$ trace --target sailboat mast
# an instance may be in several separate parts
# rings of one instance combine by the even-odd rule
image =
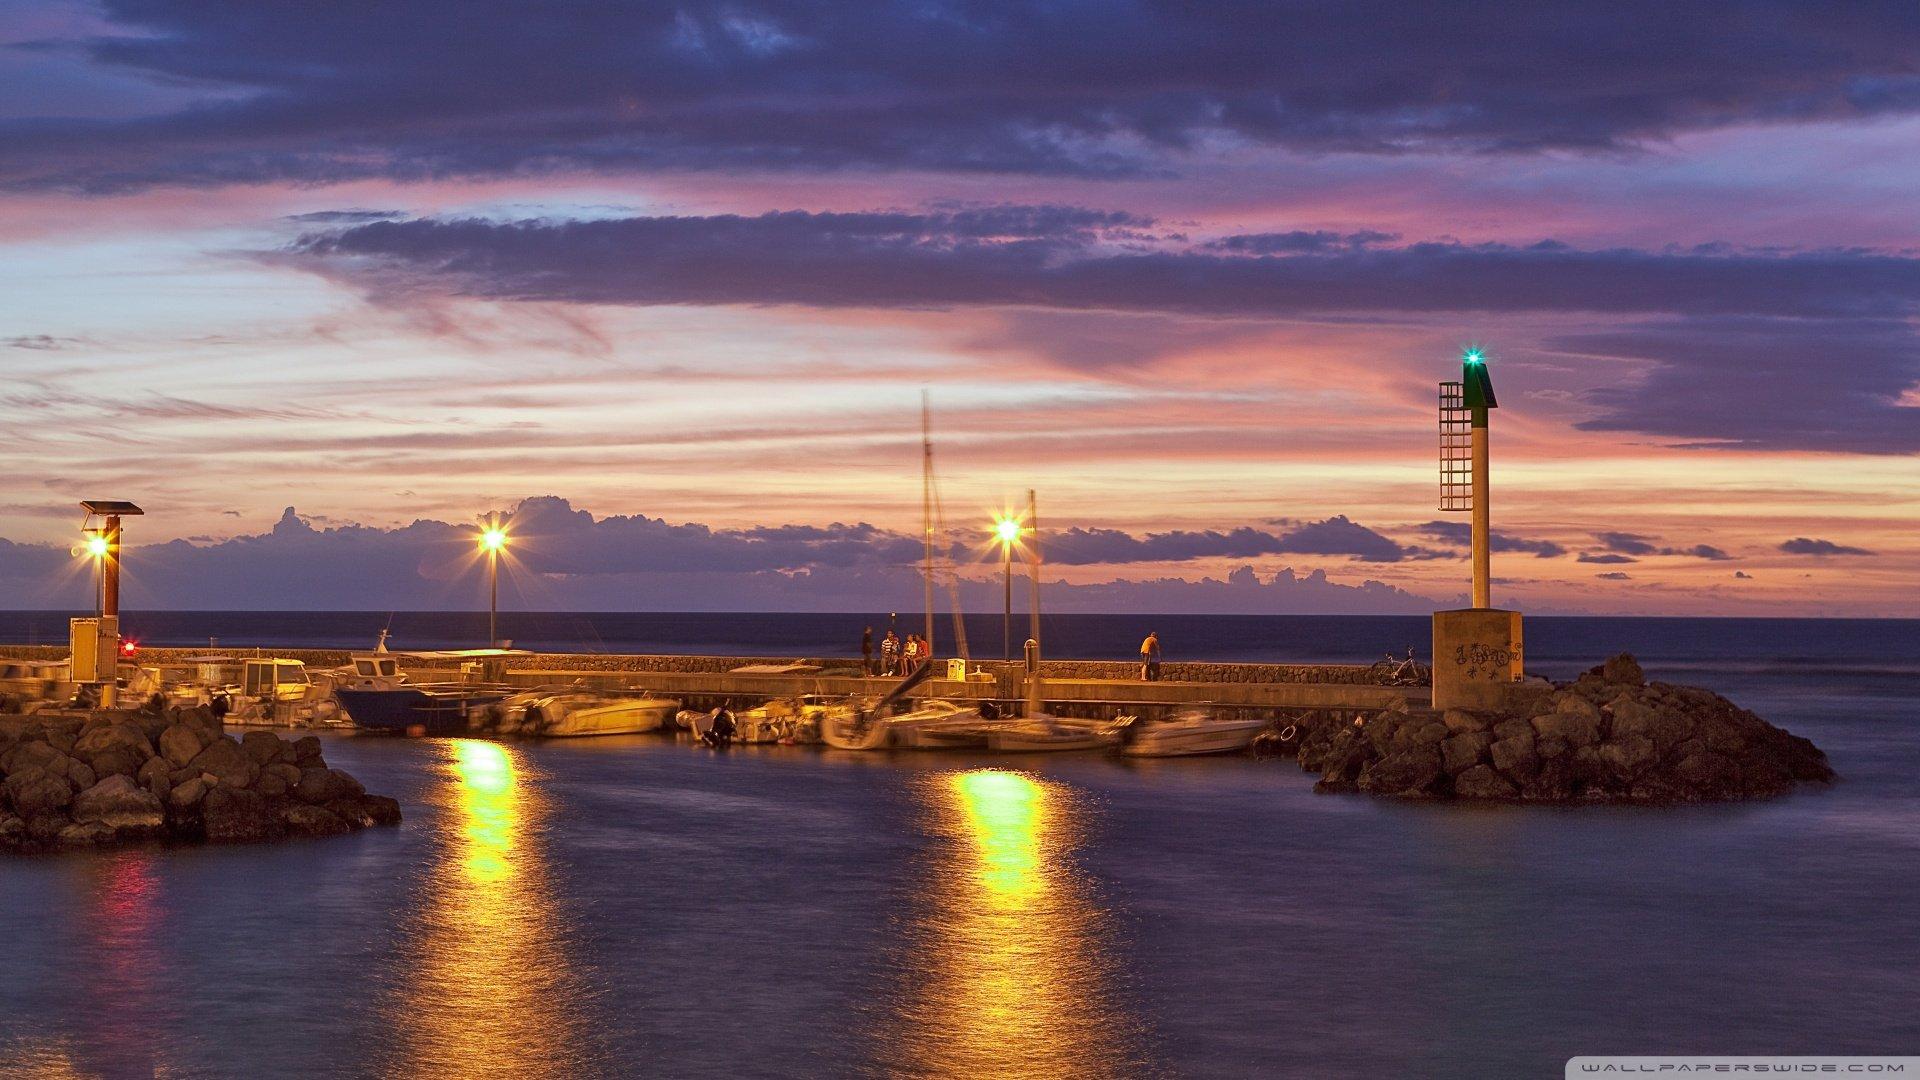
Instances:
[[[932,501],[933,470],[930,431],[930,405],[928,391],[922,390],[923,470],[924,603],[924,639],[926,643],[926,661],[931,664],[933,653],[934,629],[934,595],[935,583],[933,507]]]
[[[1035,492],[1029,488],[1029,503],[1027,523],[1032,535],[1029,563],[1031,574],[1030,588],[1031,598],[1030,638],[1033,644],[1033,669],[1027,680],[1028,689],[1027,716],[1031,717],[1040,715],[1041,682],[1039,665],[1041,653],[1040,644],[1040,579],[1041,553]]]

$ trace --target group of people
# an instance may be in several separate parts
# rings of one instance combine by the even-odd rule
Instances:
[[[871,625],[864,630],[861,649],[864,671],[871,675],[905,676],[932,658],[931,641],[911,632],[903,639],[890,628],[879,644],[878,662],[876,667],[875,647],[873,630]]]
[[[863,634],[861,648],[863,670],[870,675],[906,676],[932,657],[931,642],[910,632],[903,640],[890,628],[879,644],[878,663],[876,667],[874,629],[868,625]],[[1161,646],[1156,632],[1150,632],[1140,647],[1141,677],[1142,681],[1159,681],[1161,674]]]

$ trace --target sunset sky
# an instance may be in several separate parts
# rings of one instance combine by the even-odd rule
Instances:
[[[1433,395],[1469,343],[1487,350],[1503,407],[1493,416],[1496,602],[1532,610],[1594,613],[1920,616],[1920,202],[1920,7],[1906,3],[1607,4],[678,4],[411,3],[378,13],[310,0],[114,0],[101,4],[0,2],[0,606],[85,602],[71,555],[83,497],[141,502],[128,557],[132,606],[471,607],[464,529],[482,512],[523,508],[512,603],[528,606],[694,608],[893,605],[913,599],[920,519],[919,400],[930,391],[947,522],[962,546],[984,541],[992,509],[1039,490],[1046,559],[1066,606],[1194,610],[1417,610],[1464,594],[1463,516],[1437,513]]]

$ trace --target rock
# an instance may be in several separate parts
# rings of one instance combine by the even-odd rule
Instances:
[[[193,778],[175,786],[171,789],[167,798],[168,805],[174,808],[183,810],[198,806],[209,790],[208,784],[198,778]]]
[[[271,798],[279,798],[288,794],[289,786],[284,777],[274,773],[262,772],[253,784],[253,789],[264,796]]]
[[[23,739],[0,755],[0,771],[8,774],[34,767],[45,768],[65,757],[62,753],[43,740],[39,733],[23,735]],[[64,765],[57,772],[64,776]]]
[[[290,753],[284,741],[275,734],[265,731],[249,731],[242,737],[242,748],[257,765],[265,766],[280,760],[284,749]]]
[[[400,807],[396,800],[382,796],[363,795],[329,802],[327,808],[357,828],[399,824],[401,818]]]
[[[80,823],[76,822],[64,826],[56,835],[55,842],[63,848],[78,848],[95,846],[114,839],[114,831],[111,827],[99,822]]]
[[[312,804],[325,804],[341,798],[349,798],[364,794],[364,788],[353,777],[341,770],[321,768],[304,768],[294,794],[303,801]]]
[[[97,822],[116,832],[127,831],[143,831],[156,834],[164,823],[164,815],[161,802],[153,793],[135,783],[130,777],[115,773],[75,796],[72,802],[71,816],[77,824]]]
[[[216,843],[248,843],[274,839],[284,833],[284,826],[265,798],[256,792],[226,786],[223,779],[222,785],[208,792],[202,805],[202,820],[207,840]]]
[[[191,725],[176,722],[161,732],[159,744],[160,752],[175,767],[185,767],[212,741],[203,737],[202,732]]]
[[[10,848],[19,846],[27,840],[25,819],[11,813],[0,812],[0,848]]]
[[[1627,734],[1598,747],[1598,756],[1614,774],[1627,780],[1657,759],[1657,749],[1653,741],[1644,735]]]
[[[1645,683],[1644,673],[1641,666],[1630,653],[1621,653],[1605,661],[1601,667],[1601,677],[1605,683],[1641,686]]]
[[[351,831],[353,827],[347,819],[327,808],[295,802],[285,805],[281,810],[282,821],[288,832],[295,835],[310,836],[340,835]]]
[[[14,811],[24,818],[31,819],[37,816],[62,811],[71,803],[73,789],[66,776],[53,774],[43,767],[32,766],[10,772],[4,786]]]
[[[67,776],[75,790],[82,790],[93,785],[97,780],[97,775],[91,767],[77,759],[65,758]]]
[[[1739,793],[1740,777],[1738,766],[1724,756],[1705,749],[1692,751],[1678,761],[1673,768],[1673,777],[1698,799],[1716,799]]]
[[[28,842],[46,845],[57,843],[60,833],[68,826],[72,824],[71,820],[64,812],[55,811],[33,815],[26,817]]]
[[[165,758],[156,756],[148,759],[137,774],[137,780],[158,799],[165,799],[171,787],[170,775],[171,771]]]
[[[189,764],[203,773],[214,775],[222,787],[243,788],[251,786],[258,774],[258,767],[233,739],[222,736],[202,750]]]
[[[318,737],[309,735],[298,739],[293,743],[294,763],[305,768],[309,763],[318,764],[322,758],[322,743]]]
[[[115,774],[127,776],[136,776],[148,758],[143,758],[124,748],[114,748],[95,754],[89,761],[92,769],[96,776],[102,777]]]
[[[1531,801],[1562,802],[1572,799],[1576,792],[1576,771],[1571,761],[1563,758],[1556,760],[1543,760],[1534,776],[1520,786],[1520,797]]]
[[[301,781],[301,770],[297,766],[283,762],[277,762],[262,769],[262,779],[267,775],[274,775],[280,777],[290,790]]]
[[[1591,745],[1600,739],[1599,713],[1594,709],[1591,715],[1573,711],[1560,711],[1533,718],[1532,722],[1536,735],[1543,739],[1558,739],[1575,748]]]
[[[1492,728],[1496,741],[1524,737],[1530,747],[1532,743],[1534,732],[1530,719],[1519,717],[1514,717],[1497,721]]]
[[[81,734],[72,751],[74,755],[91,761],[95,756],[112,751],[120,751],[134,759],[133,772],[154,752],[138,722],[121,720],[92,727]],[[96,765],[96,771],[105,772]]]
[[[1611,730],[1615,738],[1631,735],[1641,735],[1649,738],[1662,749],[1669,748],[1691,736],[1694,722],[1684,714],[1654,705],[1630,695],[1624,695],[1611,705]]]
[[[1430,744],[1421,744],[1400,750],[1372,764],[1360,777],[1358,782],[1360,790],[1409,797],[1423,797],[1438,793],[1446,776],[1440,753]]]
[[[1529,730],[1520,735],[1496,741],[1489,746],[1489,754],[1494,767],[1510,778],[1524,782],[1537,774],[1540,764],[1533,733]]]
[[[1442,721],[1451,732],[1479,732],[1488,730],[1492,727],[1491,720],[1485,715],[1464,709],[1446,709],[1442,715]]]
[[[1597,705],[1590,699],[1577,693],[1569,692],[1560,692],[1553,696],[1553,714],[1571,716],[1591,720],[1597,725],[1602,716]],[[1538,716],[1535,720],[1536,729],[1538,725]]]
[[[1517,787],[1490,766],[1482,764],[1468,769],[1454,778],[1454,791],[1457,796],[1463,798],[1494,799],[1514,799],[1519,793]]]
[[[1449,738],[1440,743],[1443,767],[1450,774],[1457,774],[1480,763],[1494,740],[1489,731],[1469,731]]]

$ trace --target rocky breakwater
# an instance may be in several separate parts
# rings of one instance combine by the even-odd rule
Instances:
[[[1364,792],[1404,798],[1563,802],[1671,803],[1738,800],[1781,795],[1803,782],[1829,782],[1835,777],[1824,754],[1809,741],[1776,727],[1709,690],[1647,681],[1632,656],[1621,654],[1570,683],[1516,686],[1502,712],[1388,710],[1345,723],[1324,723],[1302,733],[1297,754],[1302,768],[1322,775],[1315,790]]]
[[[29,852],[155,841],[259,842],[292,837],[333,835],[400,821],[399,805],[393,799],[371,795],[353,777],[324,763],[320,740],[312,735],[289,741],[267,731],[248,731],[241,740],[225,734],[205,709],[183,709],[159,716],[129,712],[99,712],[83,718],[0,717],[0,851]]]

